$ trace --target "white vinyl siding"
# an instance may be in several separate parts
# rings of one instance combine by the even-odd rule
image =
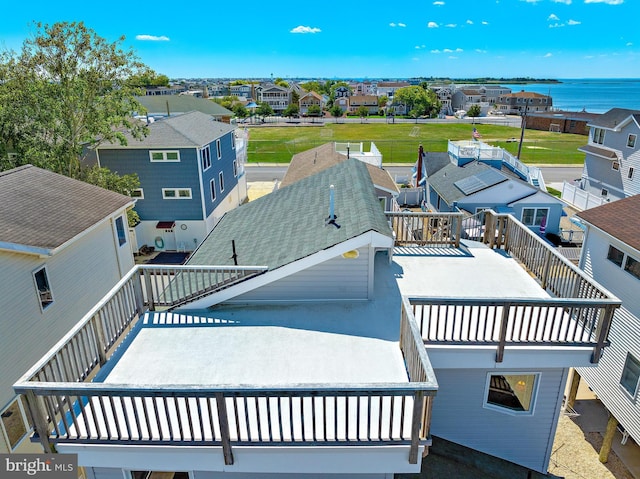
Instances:
[[[638,385],[640,378],[640,361],[631,354],[627,354],[627,355],[621,378],[620,383],[633,399],[637,395]]]
[[[346,259],[341,256],[304,270],[252,291],[238,297],[237,301],[254,300],[309,300],[332,299],[367,299],[368,293],[369,248],[358,249],[359,254],[357,259]]]
[[[610,345],[606,348],[596,368],[578,368],[578,372],[607,408],[618,420],[636,442],[640,441],[640,402],[637,397],[633,399],[620,383],[628,353],[632,354],[635,358],[640,358],[640,303],[637,299],[639,282],[620,267],[606,258],[611,245],[623,253],[640,256],[640,252],[632,249],[593,227],[588,227],[580,265],[587,275],[593,278],[618,297],[622,302],[622,307],[616,309],[609,334]]]
[[[0,405],[6,405],[15,395],[12,385],[63,336],[110,290],[120,278],[113,229],[110,221],[105,220],[101,225],[53,256],[46,259],[47,274],[55,295],[55,302],[48,307],[44,316],[41,312],[39,301],[35,292],[33,272],[43,266],[41,259],[33,255],[0,252],[0,282],[2,289],[0,296],[0,331]],[[123,273],[133,267],[133,259],[129,250],[130,264],[121,263]]]
[[[505,414],[496,410],[483,407],[487,374],[499,374],[500,370],[472,369],[438,369],[434,371],[439,385],[437,399],[433,403],[431,434],[445,439],[525,466],[541,472],[546,472],[548,466],[547,461],[556,426],[556,413],[559,409],[563,394],[567,369],[544,369],[539,371],[535,410],[532,415],[521,415]],[[510,370],[508,374],[532,374],[531,370],[519,372]]]

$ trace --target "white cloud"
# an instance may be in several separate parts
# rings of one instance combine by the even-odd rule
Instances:
[[[437,6],[441,6],[445,5],[445,2],[443,1],[435,1],[434,0],[433,5]]]
[[[626,43],[627,48],[628,47],[633,46],[633,43],[631,42],[627,42],[629,43]]]
[[[542,0],[520,0],[526,2],[526,3],[530,3],[535,4],[541,1]]]
[[[482,54],[487,53],[487,50],[477,49],[476,48],[475,52],[478,53]]]
[[[489,22],[485,21],[482,21],[481,24],[484,25],[489,25]]]
[[[623,1],[625,0],[584,0],[586,4],[595,3],[604,3],[610,5],[619,5],[625,2]]]
[[[450,28],[456,28],[457,26],[457,24],[446,24],[445,27]]]
[[[415,49],[425,49],[426,47],[426,45],[422,44],[424,45],[417,45],[416,44]]]
[[[552,53],[548,53],[544,55],[544,58],[549,58],[553,56]]]
[[[569,5],[572,3],[572,0],[551,0],[555,3],[560,3],[564,4]]]
[[[572,26],[576,25],[580,25],[581,23],[582,22],[578,21],[570,19],[567,23],[568,25]]]
[[[406,24],[402,23],[398,23],[399,28],[400,27],[404,27],[402,28],[406,27]]]
[[[463,52],[464,50],[460,48],[458,48],[454,51],[459,52]]]
[[[388,25],[391,27],[395,27],[398,26],[394,23],[392,22]]]
[[[553,20],[558,21],[559,19],[558,15],[552,14],[546,19],[549,21]]]
[[[166,36],[161,36],[147,35],[141,34],[143,35],[137,35],[135,38],[140,41],[170,41],[170,38]]]
[[[442,52],[447,53],[453,53],[453,50],[448,48],[446,48],[442,50],[444,51]]]
[[[441,52],[440,50],[436,49],[432,50],[429,52],[435,54],[440,54]]]
[[[321,32],[321,29],[314,27],[304,26],[300,25],[290,30],[290,33],[294,33],[305,34],[311,33],[313,34]]]
[[[557,23],[549,24],[549,28],[561,28],[565,26],[565,24],[563,23],[559,23],[555,22]]]
[[[406,27],[406,24],[399,22],[401,23],[396,23],[392,22],[388,25],[391,27]]]
[[[431,21],[427,24],[428,28],[437,28],[440,26],[435,22]]]
[[[466,20],[466,24],[471,25],[473,25],[473,21],[471,20]]]

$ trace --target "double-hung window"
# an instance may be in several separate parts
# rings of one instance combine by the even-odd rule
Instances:
[[[224,183],[223,172],[220,172],[219,174],[219,178],[220,192],[222,193],[224,190]]]
[[[201,149],[202,170],[204,171],[211,167],[211,154],[209,145],[208,145]]]
[[[528,226],[541,226],[544,219],[548,217],[549,212],[549,208],[523,208],[521,221]]]
[[[603,144],[604,142],[605,134],[605,130],[601,128],[594,128],[593,131],[592,139],[593,143],[599,144]]]
[[[220,139],[217,139],[216,142],[217,158],[219,161],[222,157],[221,144]]]
[[[627,143],[627,147],[632,148],[634,148],[636,143],[637,137],[637,135],[633,134],[629,134],[628,137]]]
[[[211,179],[210,182],[210,188],[211,200],[214,201],[216,200],[216,192],[215,179]]]

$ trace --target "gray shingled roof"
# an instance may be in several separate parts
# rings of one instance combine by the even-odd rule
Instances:
[[[613,108],[592,121],[587,126],[591,126],[614,129],[631,116],[640,124],[640,111],[620,108]]]
[[[189,95],[148,95],[136,97],[136,100],[142,104],[150,114],[167,114],[167,102],[168,104],[169,114],[173,114],[183,112],[198,111],[210,115],[218,117],[229,117],[233,116],[233,112],[223,107],[219,104],[208,99],[200,98]]]
[[[482,163],[473,162],[461,167],[450,163],[439,170],[428,178],[429,184],[439,195],[449,205],[458,200],[466,196],[454,183],[460,180],[474,176],[492,168]]]
[[[29,165],[0,172],[0,244],[3,248],[33,251],[48,254],[91,227],[133,202],[131,198],[84,182]]]
[[[580,212],[575,215],[580,218],[630,246],[640,252],[640,219],[637,212],[640,208],[640,195],[634,195],[629,197]]]
[[[281,182],[281,187],[287,186],[301,179],[312,175],[336,164],[347,160],[347,156],[341,153],[335,151],[335,143],[331,142],[319,146],[293,155],[288,168]],[[388,171],[368,163],[366,165],[372,180],[375,186],[392,192],[399,193],[398,187]]]
[[[391,232],[384,214],[374,193],[374,188],[365,164],[355,159],[350,159],[228,212],[189,259],[188,265],[233,265],[231,240],[235,240],[238,264],[242,266],[267,266],[272,269],[288,264],[373,230],[391,238]],[[335,187],[335,212],[340,229],[330,225],[325,226],[325,220],[329,215],[329,191],[332,183]]]
[[[128,145],[124,146],[117,144],[103,144],[97,149],[121,149],[144,148],[197,148],[205,145],[235,129],[235,126],[217,121],[210,115],[196,111],[186,113],[161,119],[149,124],[149,134],[142,140],[138,140],[125,133]]]

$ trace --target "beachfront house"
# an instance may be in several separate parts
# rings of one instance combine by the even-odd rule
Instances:
[[[589,137],[588,144],[578,149],[586,154],[581,179],[573,184],[564,183],[562,198],[580,209],[586,209],[640,193],[640,178],[637,173],[640,168],[640,111],[618,108],[614,108],[589,122]]]
[[[487,214],[488,230],[499,232],[477,241],[459,240],[463,215],[456,213],[383,212],[365,163],[351,158],[227,213],[185,265],[177,267],[138,266],[63,339],[16,383],[15,390],[27,396],[41,444],[62,453],[76,453],[89,478],[133,478],[161,472],[167,476],[201,479],[247,476],[389,478],[395,473],[419,473],[422,456],[429,453],[432,434],[542,472],[547,470],[569,366],[595,367],[606,344],[610,318],[620,302],[568,262],[511,215]]]
[[[41,357],[74,326],[78,319],[93,307],[134,265],[127,225],[126,210],[134,205],[131,198],[30,165],[0,172],[0,332],[0,453],[31,453],[41,451],[39,446],[28,441],[31,426],[25,401],[13,391],[12,385],[34,361]]]
[[[604,405],[623,431],[622,441],[631,436],[636,443],[640,443],[640,342],[640,300],[637,295],[640,288],[640,223],[637,212],[640,207],[640,194],[623,199],[576,214],[586,226],[585,236],[579,265],[586,273],[611,291],[622,300],[622,305],[615,313],[609,336],[611,344],[602,357],[598,368],[579,368],[578,372]]]
[[[238,153],[234,133],[235,127],[215,120],[209,115],[196,111],[172,116],[149,123],[147,136],[140,141],[129,137],[127,145],[113,144],[100,144],[95,151],[98,164],[121,174],[136,173],[140,180],[140,188],[131,194],[136,200],[136,208],[141,220],[135,229],[137,247],[144,245],[151,246],[160,251],[193,251],[225,213],[243,203],[247,196],[246,178],[244,174],[244,163]]]

